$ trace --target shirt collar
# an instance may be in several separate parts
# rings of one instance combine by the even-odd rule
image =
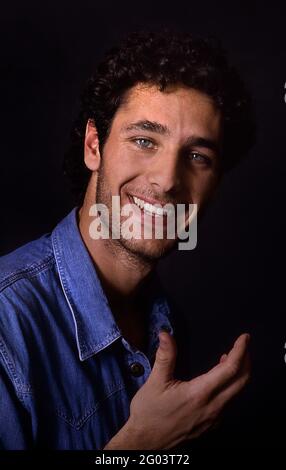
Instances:
[[[83,361],[102,350],[121,337],[121,333],[115,321],[99,279],[93,262],[85,246],[78,227],[77,216],[77,206],[55,227],[52,233],[52,243],[61,285],[66,299],[74,320],[77,345],[80,359]],[[153,349],[157,346],[156,342],[158,333],[163,327],[173,333],[169,318],[170,312],[167,302],[160,290],[150,290],[152,303],[150,307],[150,333],[149,340],[153,344],[149,354],[154,353]]]

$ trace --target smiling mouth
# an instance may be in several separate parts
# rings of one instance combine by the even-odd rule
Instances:
[[[162,217],[167,216],[172,214],[172,213],[169,209],[165,209],[161,203],[157,202],[154,204],[136,196],[132,195],[128,195],[132,203],[136,205],[143,212],[147,215],[157,217]]]

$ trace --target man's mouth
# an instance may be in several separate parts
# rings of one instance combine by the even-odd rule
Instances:
[[[141,198],[137,196],[131,195],[129,195],[130,200],[138,207],[142,210],[141,211],[150,216],[161,217],[167,216],[170,214],[170,210],[166,208],[162,207],[164,205],[158,201],[159,202],[152,203]]]

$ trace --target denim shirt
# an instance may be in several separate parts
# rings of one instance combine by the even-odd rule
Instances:
[[[33,448],[86,450],[101,449],[115,435],[128,419],[131,399],[149,376],[158,344],[158,332],[166,327],[173,335],[168,304],[161,290],[156,286],[148,304],[148,348],[145,354],[133,347],[124,339],[111,311],[97,274],[94,264],[82,240],[77,221],[77,208],[74,208],[56,227],[52,232],[37,239],[0,258],[0,449],[28,449]]]

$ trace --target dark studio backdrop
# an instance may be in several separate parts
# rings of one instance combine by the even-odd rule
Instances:
[[[91,1],[71,2],[65,1],[56,3],[14,1],[0,6],[0,107],[1,123],[0,160],[1,222],[0,255],[4,254],[52,229],[71,209],[74,203],[62,171],[63,154],[68,144],[70,128],[77,112],[78,98],[85,81],[105,49],[117,42],[124,32],[144,27],[171,26],[203,35],[215,35],[221,39],[231,60],[240,70],[253,95],[257,122],[257,143],[246,160],[224,178],[218,194],[199,226],[197,248],[193,251],[175,252],[160,263],[159,270],[163,283],[189,328],[183,332],[188,342],[182,360],[190,362],[192,374],[197,375],[206,371],[216,363],[223,352],[228,351],[236,337],[243,332],[251,333],[252,380],[245,391],[226,411],[225,417],[218,428],[201,441],[215,446],[258,447],[283,446],[286,415],[286,372],[285,267],[286,255],[285,238],[286,162],[285,142],[286,104],[285,100],[286,62],[285,4],[277,2],[218,2],[208,1],[162,2],[108,2]]]

